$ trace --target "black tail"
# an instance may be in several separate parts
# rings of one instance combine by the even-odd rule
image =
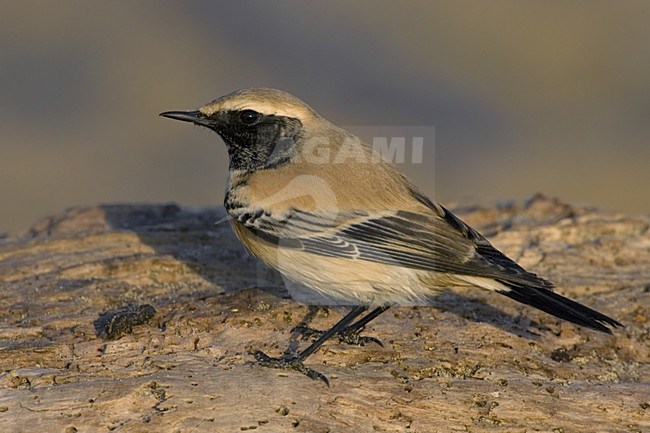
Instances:
[[[508,286],[511,290],[498,292],[504,295],[519,302],[532,306],[552,315],[565,320],[606,333],[612,334],[610,326],[614,328],[624,326],[615,320],[601,313],[547,289],[537,288],[515,284],[509,281],[499,280],[502,283]]]

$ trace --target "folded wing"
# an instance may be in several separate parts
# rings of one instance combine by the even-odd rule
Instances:
[[[259,237],[282,248],[297,248],[315,255],[343,258],[351,260],[368,261],[440,273],[490,278],[502,284],[504,289],[497,292],[520,302],[540,309],[557,317],[604,332],[612,333],[606,325],[617,327],[620,323],[596,311],[553,292],[552,283],[525,270],[496,249],[482,236],[443,207],[431,204],[428,213],[405,211],[380,211],[373,213],[360,211],[346,212],[305,212],[294,208],[279,217],[267,213],[257,214],[255,218],[240,219],[241,223]]]

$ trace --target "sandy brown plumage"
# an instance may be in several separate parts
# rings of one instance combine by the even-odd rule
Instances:
[[[382,159],[371,147],[326,120],[300,100],[284,92],[271,89],[246,89],[220,98],[194,112],[167,112],[164,116],[196,123],[218,132],[229,147],[230,165],[225,204],[237,236],[250,252],[291,279],[333,300],[350,305],[361,305],[359,313],[367,307],[422,303],[435,291],[452,286],[474,286],[500,293],[564,319],[604,332],[621,325],[611,318],[553,292],[552,283],[525,270],[497,250],[482,236],[442,206],[428,199],[391,163]]]

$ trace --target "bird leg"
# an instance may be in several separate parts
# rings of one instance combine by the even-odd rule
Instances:
[[[364,330],[366,325],[389,308],[388,305],[376,308],[356,322],[351,324],[339,331],[336,335],[340,342],[352,345],[363,346],[370,343],[375,343],[383,348],[383,343],[378,339],[374,337],[361,336],[360,333]],[[317,330],[309,327],[304,324],[301,324],[293,328],[292,332],[299,334],[303,340],[309,340],[314,341],[326,331]]]
[[[309,346],[299,353],[294,355],[286,352],[279,358],[271,357],[258,350],[253,354],[259,365],[275,368],[291,369],[300,372],[313,379],[320,379],[329,386],[329,382],[326,376],[304,365],[303,361],[317,350],[326,341],[334,335],[348,326],[354,319],[367,310],[367,306],[356,306],[345,316],[331,328],[323,333]]]

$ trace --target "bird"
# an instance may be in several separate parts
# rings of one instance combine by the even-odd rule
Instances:
[[[318,331],[303,327],[297,330],[310,336],[312,343],[300,352],[286,350],[280,357],[272,357],[259,350],[254,353],[255,360],[262,366],[295,370],[329,384],[327,377],[303,363],[330,338],[336,336],[340,341],[360,345],[377,339],[360,335],[367,324],[392,306],[425,303],[432,294],[455,287],[475,287],[497,293],[570,322],[605,333],[622,326],[618,321],[555,292],[551,282],[524,269],[497,249],[482,235],[440,204],[430,199],[389,161],[357,137],[331,123],[298,98],[284,91],[268,88],[246,88],[223,96],[196,110],[162,112],[160,116],[201,126],[218,133],[228,149],[229,164],[224,205],[236,236],[251,254],[278,271],[286,278],[333,302],[351,307],[349,312],[327,331]]]

